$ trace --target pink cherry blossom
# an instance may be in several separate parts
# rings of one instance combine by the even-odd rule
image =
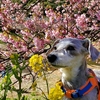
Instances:
[[[86,28],[87,26],[86,22],[86,18],[85,14],[81,14],[83,15],[79,15],[76,19],[76,25],[81,28]]]
[[[33,40],[35,47],[37,50],[42,49],[44,46],[44,40],[42,39],[38,39],[40,38],[35,37]]]
[[[89,31],[93,32],[93,30],[97,31],[100,30],[100,23],[99,25],[100,17],[100,11],[99,7],[100,5],[100,1],[98,0],[84,0],[86,1],[80,0],[65,0],[65,3],[60,5],[61,1],[62,0],[56,0],[55,2],[56,4],[53,8],[52,5],[45,5],[44,0],[43,2],[39,2],[39,0],[34,6],[34,3],[29,5],[29,7],[27,6],[23,6],[25,2],[26,4],[27,2],[27,0],[19,0],[22,2],[20,3],[16,2],[12,2],[12,0],[2,0],[1,4],[0,13],[0,29],[2,30],[0,34],[0,41],[5,42],[8,46],[8,48],[6,49],[11,50],[8,52],[16,52],[14,51],[20,52],[24,52],[25,55],[27,51],[28,54],[35,52],[39,52],[44,49],[46,45],[51,44],[55,41],[55,39],[61,38],[68,37],[85,38],[87,35],[90,39],[89,34],[87,32],[85,36],[84,33],[85,32],[89,30]],[[100,39],[99,40],[100,35],[96,35],[98,42]],[[91,38],[91,40],[95,39],[96,38]]]
[[[96,14],[97,19],[100,20],[100,9]]]

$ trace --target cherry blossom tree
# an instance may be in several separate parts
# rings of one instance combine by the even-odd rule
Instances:
[[[9,58],[11,54],[16,52],[21,55],[20,56],[22,60],[23,59],[27,60],[31,55],[32,54],[37,54],[35,53],[41,54],[47,51],[48,49],[55,40],[59,38],[59,39],[68,37],[85,38],[89,38],[92,40],[90,41],[95,41],[98,46],[99,50],[100,48],[100,1],[98,0],[1,0],[0,3],[0,53],[0,63],[4,64],[4,63],[9,61],[10,59]]]

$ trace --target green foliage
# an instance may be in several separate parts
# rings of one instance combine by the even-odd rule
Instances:
[[[11,79],[12,73],[8,73],[8,69],[6,72],[6,76],[5,76],[0,84],[0,92],[4,91],[3,92],[3,95],[1,97],[2,100],[6,100],[7,94],[7,92],[11,90],[11,86],[12,82]]]
[[[28,92],[21,88],[23,87],[21,85],[22,81],[22,72],[26,67],[27,65],[25,61],[22,62],[22,65],[20,65],[19,55],[17,54],[12,54],[10,57],[13,67],[12,65],[12,72],[9,73],[9,70],[6,71],[6,75],[3,79],[0,85],[0,92],[3,92],[3,94],[1,98],[2,100],[6,100],[8,91],[13,92],[11,91],[15,91],[17,93],[18,97],[18,99],[13,99],[16,100],[27,100],[27,99],[24,95],[22,98],[22,94]],[[19,85],[18,90],[16,87],[12,86],[12,83],[11,76],[14,76],[18,82]],[[7,68],[9,68],[8,65]]]
[[[17,54],[13,54],[12,56],[11,54],[11,58],[10,56],[12,64],[14,65],[12,69],[12,72],[14,76],[17,80],[19,84],[19,88],[17,90],[14,86],[13,91],[17,92],[18,96],[18,100],[24,100],[22,99],[21,98],[23,93],[25,93],[24,88],[23,90],[21,85],[22,81],[22,72],[26,67],[27,66],[23,60],[22,65],[21,67],[19,60],[19,55]],[[24,97],[23,96],[23,98],[24,98]]]
[[[12,2],[17,3],[15,2],[20,3],[21,3],[21,0],[12,0]]]
[[[6,43],[0,40],[0,44],[6,44]]]
[[[45,7],[51,6],[50,7],[55,10],[57,7],[58,6],[60,6],[65,3],[65,0],[62,0],[57,3],[55,2],[58,0],[49,0],[51,1],[47,0],[44,0],[44,3],[43,3]]]
[[[28,66],[27,61],[21,60],[21,63],[20,60],[21,59],[20,55],[15,53],[16,54],[12,54],[10,57],[11,61],[12,64],[10,66],[9,64],[5,67],[7,67],[6,74],[6,75],[2,80],[2,81],[0,85],[0,92],[2,92],[2,95],[0,96],[0,100],[43,100],[42,96],[36,96],[35,92],[30,94],[30,97],[29,95],[27,96],[23,94],[25,93],[29,93],[28,91],[22,88],[22,75],[23,69],[24,71],[27,66]],[[7,98],[7,93],[10,92],[12,93],[15,92],[17,93],[17,98],[14,98],[10,99],[12,98]],[[16,88],[13,84],[12,80],[10,79],[13,77],[15,78],[17,83],[18,83],[18,87]],[[46,83],[47,87],[47,89],[49,92],[48,87],[49,89],[48,84],[48,80],[46,79],[46,75],[44,71],[43,70],[43,75],[45,78]],[[40,89],[44,96],[44,100],[48,100],[47,96],[46,95],[42,89]],[[12,68],[11,72],[9,72],[9,69],[11,66]],[[33,83],[34,85],[34,82]]]

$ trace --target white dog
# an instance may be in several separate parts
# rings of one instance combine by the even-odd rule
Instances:
[[[86,59],[86,55],[89,54],[92,60],[96,60],[100,55],[99,51],[95,48],[92,45],[89,39],[84,39],[84,40],[73,38],[64,38],[66,39],[57,40],[53,46],[52,50],[48,53],[47,58],[48,60],[54,67],[59,68],[62,73],[62,78],[61,80],[63,84],[63,89],[62,89],[65,93],[63,100],[100,100],[99,89],[99,87],[98,82],[96,77],[92,71],[93,70],[91,70],[87,68]]]

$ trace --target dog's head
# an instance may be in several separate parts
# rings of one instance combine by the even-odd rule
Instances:
[[[93,47],[89,39],[84,39],[84,40],[73,38],[65,38],[57,41],[56,42],[53,47],[53,48],[49,54],[47,56],[48,61],[55,67],[60,68],[75,66],[79,66],[83,63],[82,62],[85,58],[86,54],[90,54],[90,56],[92,60],[96,60],[99,56],[100,52],[99,54],[99,50],[98,52],[97,49]]]

